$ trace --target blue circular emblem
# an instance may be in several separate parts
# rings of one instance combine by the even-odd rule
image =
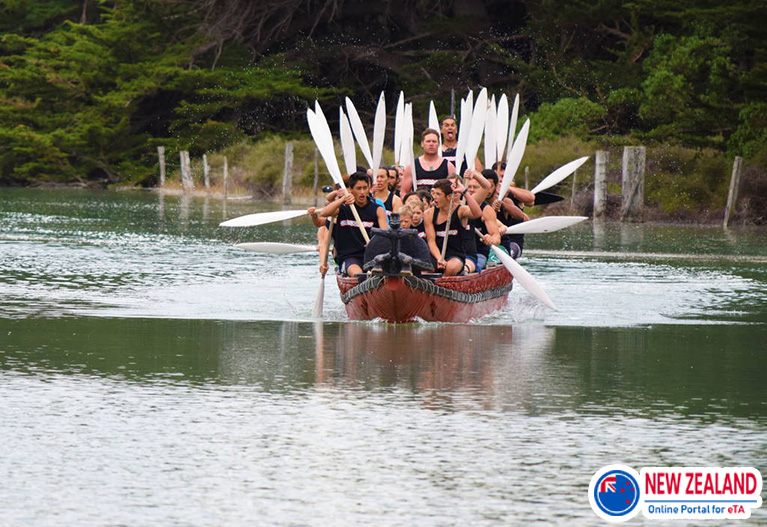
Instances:
[[[593,493],[594,502],[601,511],[607,515],[614,517],[624,516],[632,512],[638,504],[640,495],[638,483],[634,476],[623,470],[611,470],[601,475],[594,486]]]

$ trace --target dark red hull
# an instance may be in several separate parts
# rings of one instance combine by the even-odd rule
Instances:
[[[394,276],[372,275],[361,283],[355,278],[337,276],[338,284],[349,318],[353,320],[368,320],[379,319],[395,323],[411,322],[416,320],[463,323],[479,318],[502,308],[506,303],[512,287],[512,277],[503,266],[496,266],[479,274],[430,280],[411,276]]]

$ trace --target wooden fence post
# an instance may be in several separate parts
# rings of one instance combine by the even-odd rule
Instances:
[[[207,159],[207,155],[203,153],[203,171],[204,183],[207,194],[210,192],[210,179],[209,175],[210,169]]]
[[[571,201],[570,206],[570,210],[573,211],[574,209],[577,181],[577,170],[573,172],[572,177],[573,182],[572,183]]]
[[[624,150],[622,164],[622,198],[621,221],[638,222],[642,221],[644,198],[644,179],[646,151],[645,147],[625,147]]]
[[[293,165],[293,143],[287,142],[285,147],[285,151],[284,174],[282,187],[283,203],[287,205],[291,204],[292,171]]]
[[[158,146],[157,149],[159,161],[160,181],[160,186],[164,187],[166,179],[165,151],[165,146]]]
[[[594,193],[594,217],[602,217],[606,214],[607,196],[607,179],[608,157],[608,151],[599,150],[595,154],[595,173],[594,178],[595,182]]]
[[[736,156],[734,160],[728,196],[723,224],[723,228],[728,228],[737,201],[739,189],[739,185],[742,169],[742,157]]]
[[[525,183],[525,189],[528,190],[529,190],[529,166],[526,166],[524,171]]]
[[[194,186],[191,176],[191,164],[189,155],[188,151],[180,151],[181,177],[183,188],[185,192],[192,190]]]

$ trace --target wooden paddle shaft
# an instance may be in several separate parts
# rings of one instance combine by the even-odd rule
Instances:
[[[441,253],[441,260],[445,259],[448,241],[452,214],[452,208],[455,192],[452,191],[450,201],[448,205],[448,213],[446,222],[445,235],[443,241]],[[436,213],[439,214],[438,210]]]
[[[321,262],[322,266],[327,266],[329,255],[330,248],[332,240],[332,234],[335,223],[335,217],[331,217],[330,225],[327,231],[327,239],[325,244],[322,249],[323,251],[321,255]],[[322,273],[323,280],[327,271],[322,272]]]

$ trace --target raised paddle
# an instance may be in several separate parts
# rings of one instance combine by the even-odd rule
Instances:
[[[323,312],[325,277],[328,270],[322,270],[321,275],[320,284],[315,301],[313,312],[313,318],[320,318]],[[327,234],[327,241],[321,249],[320,258],[322,267],[327,266],[328,259],[332,237],[333,228],[335,223],[335,218],[333,218],[330,223]]]
[[[494,245],[490,245],[491,249],[496,256],[503,264],[509,272],[520,285],[550,308],[556,310],[557,308],[537,281],[519,264],[509,255]],[[482,232],[478,229],[474,229],[478,236],[482,237]]]
[[[394,129],[394,149],[395,163],[401,165],[402,165],[401,152],[401,148],[404,131],[405,133],[404,124],[404,110],[405,112],[404,103],[404,93],[402,90],[399,95],[396,107]]]
[[[231,219],[220,223],[219,226],[230,227],[245,227],[256,226],[294,218],[308,214],[306,210],[289,210],[285,211],[276,211],[250,214]]]
[[[485,127],[485,121],[487,113],[487,89],[483,88],[477,98],[472,114],[468,140],[466,144],[466,157],[467,167],[473,167],[482,138]],[[463,160],[457,158],[456,163],[460,164]]]
[[[235,244],[235,247],[246,250],[268,254],[288,254],[306,252],[317,252],[317,246],[291,244],[272,242],[248,242]]]
[[[508,137],[507,150],[507,154],[511,150],[515,140],[516,136],[516,129],[518,117],[519,109],[519,94],[516,94],[509,122]]]
[[[356,108],[350,98],[346,97],[345,101],[346,101],[347,112],[353,133],[362,152],[370,167],[373,168],[373,159],[366,133],[363,126]]]
[[[516,141],[509,151],[506,163],[506,168],[501,183],[498,194],[498,199],[502,201],[506,196],[523,157],[529,132],[530,122],[528,118],[522,127]]]
[[[543,191],[538,191],[540,192],[535,193],[535,198],[534,205],[543,205],[552,203],[564,200],[564,197],[551,193]]]
[[[430,101],[429,110],[428,122],[428,126],[438,132],[438,136],[440,143],[440,151],[441,153],[442,141],[441,132],[438,118],[435,106],[433,101]]]
[[[497,112],[494,95],[493,94],[487,108],[485,120],[484,157],[485,162],[484,166],[487,168],[492,168],[492,167],[498,159],[497,154],[496,136],[497,130]]]
[[[332,136],[326,121],[322,120],[311,109],[307,109],[307,119],[311,133],[328,169],[333,180],[342,190],[346,194],[348,192],[342,178],[335,155]],[[355,206],[352,204],[351,209],[365,242],[369,243],[369,237]],[[320,104],[316,101],[316,108]]]
[[[502,94],[498,106],[496,118],[496,128],[497,132],[496,141],[496,159],[500,161],[504,159],[504,155],[506,148],[506,144],[508,136],[509,118],[509,111],[508,100],[506,94]]]
[[[589,156],[585,156],[570,162],[551,173],[530,191],[534,194],[540,191],[545,190],[555,185],[560,182],[571,174],[586,162],[589,158]]]
[[[356,170],[356,153],[354,140],[349,122],[344,112],[342,107],[339,107],[340,129],[340,135],[342,151],[347,174],[353,174]]]
[[[373,178],[375,179],[377,175],[377,171],[380,166],[383,152],[386,124],[386,107],[384,93],[382,92],[379,99],[374,120],[372,160],[373,162],[371,168],[373,172]]]
[[[505,233],[508,234],[532,234],[554,232],[574,225],[582,222],[588,219],[588,217],[582,216],[548,216],[530,220],[507,227]]]

